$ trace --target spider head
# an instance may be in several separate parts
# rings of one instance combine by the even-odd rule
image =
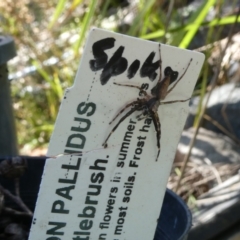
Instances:
[[[165,77],[170,77],[170,84],[177,80],[178,76],[178,72],[177,71],[173,71],[171,67],[169,67],[169,66],[165,68],[164,73]]]

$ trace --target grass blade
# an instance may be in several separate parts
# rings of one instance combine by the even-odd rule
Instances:
[[[89,7],[89,9],[84,18],[83,21],[80,26],[81,30],[80,36],[74,47],[75,56],[76,54],[77,56],[78,51],[80,47],[81,46],[86,34],[86,32],[88,28],[93,15],[97,5],[98,1],[96,0],[91,0]]]
[[[48,28],[51,29],[54,25],[59,17],[63,11],[66,3],[68,1],[66,0],[59,0],[55,11],[53,15],[53,17],[50,23],[49,24]]]
[[[182,41],[179,45],[180,48],[187,48],[191,42],[196,33],[200,27],[209,11],[210,8],[215,4],[216,0],[206,0],[205,3],[205,5],[202,10],[198,15],[194,22],[191,26],[191,27],[185,36]]]

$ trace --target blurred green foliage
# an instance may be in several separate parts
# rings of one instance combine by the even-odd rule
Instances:
[[[10,72],[18,72],[30,66],[36,68],[33,72],[12,80],[12,95],[14,103],[20,150],[27,146],[31,149],[48,143],[52,132],[64,90],[72,84],[76,73],[86,34],[91,26],[95,26],[150,40],[157,41],[184,48],[190,48],[200,29],[204,31],[206,36],[200,46],[215,42],[221,38],[221,26],[230,25],[235,21],[235,9],[236,1],[231,1],[232,12],[224,16],[220,15],[222,7],[227,1],[219,0],[204,0],[193,12],[186,4],[193,1],[185,1],[143,0],[127,2],[127,1],[108,0],[104,1],[90,0],[86,1],[82,0],[38,0],[8,0],[0,2],[0,32],[12,35],[15,39],[19,57],[12,62]],[[206,61],[195,94],[199,94],[203,97],[206,91],[208,82],[208,65]],[[215,17],[207,22],[206,17],[212,9],[216,11]],[[131,17],[130,23],[121,21],[127,16]],[[218,28],[218,34],[212,34],[212,30]],[[208,56],[212,48],[205,52]]]

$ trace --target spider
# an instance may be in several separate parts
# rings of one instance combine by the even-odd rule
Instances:
[[[157,144],[158,151],[156,159],[157,162],[160,152],[161,127],[161,125],[158,114],[158,110],[159,106],[165,104],[169,104],[179,102],[187,102],[190,98],[183,100],[178,100],[172,101],[162,102],[170,92],[174,89],[178,82],[182,79],[189,67],[192,61],[192,57],[190,60],[182,75],[178,78],[178,72],[173,70],[169,66],[164,69],[164,77],[162,80],[162,67],[161,50],[161,46],[159,43],[159,49],[160,61],[159,59],[160,74],[159,79],[156,85],[151,90],[151,94],[149,94],[138,86],[131,85],[125,84],[114,83],[115,85],[122,86],[130,87],[139,89],[144,96],[144,97],[140,99],[138,98],[128,104],[121,110],[117,114],[109,124],[110,124],[122,113],[127,109],[131,108],[125,115],[121,117],[117,124],[115,125],[103,144],[104,148],[107,148],[107,143],[110,137],[122,122],[133,113],[136,111],[141,111],[141,114],[137,115],[136,117],[139,121],[145,118],[150,117],[152,118],[156,132]],[[170,89],[169,86],[174,82],[175,82],[173,86]]]

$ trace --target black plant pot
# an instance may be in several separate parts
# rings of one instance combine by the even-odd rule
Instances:
[[[183,202],[181,198],[171,191],[167,189],[165,196],[155,235],[154,240],[187,240],[187,235],[191,227],[191,214],[185,203]],[[26,157],[28,164],[28,168],[25,174],[21,177],[20,182],[21,197],[26,205],[33,211],[34,211],[42,175],[45,162],[45,157]],[[10,191],[14,192],[14,182],[8,179],[4,178],[0,176],[0,184]],[[12,200],[7,198],[6,201],[6,205],[19,210],[19,208]],[[19,218],[15,217],[15,221],[25,221],[28,229],[31,223],[31,219],[27,218]],[[1,215],[0,222],[4,221]],[[1,225],[0,230],[1,232]]]

